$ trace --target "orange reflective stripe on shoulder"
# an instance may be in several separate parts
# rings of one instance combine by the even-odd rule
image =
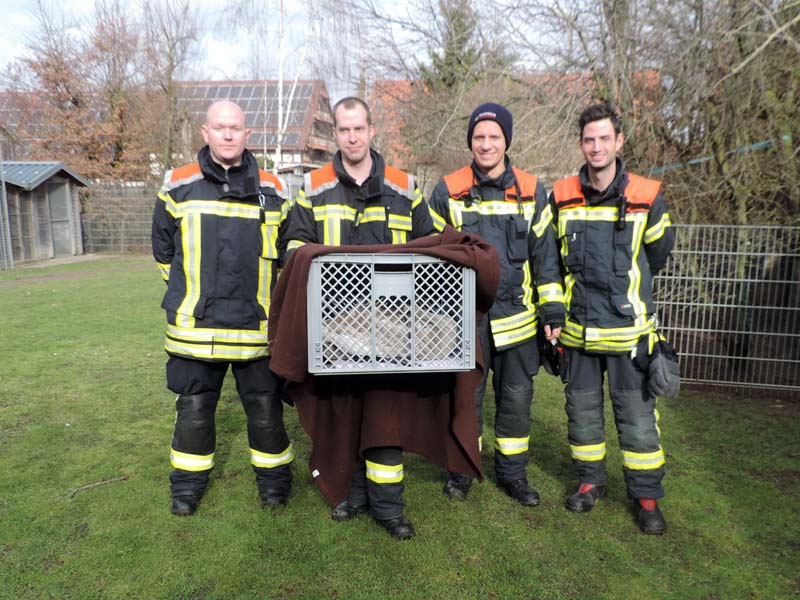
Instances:
[[[196,175],[201,174],[201,171],[199,163],[193,163],[172,169],[171,181],[174,182],[189,178]]]
[[[259,168],[259,177],[261,185],[263,186],[265,182],[272,185],[279,192],[283,191],[283,185],[280,179],[271,173]]]
[[[628,212],[645,212],[649,210],[662,185],[660,181],[648,179],[628,172],[628,182],[625,191],[625,195],[628,201]]]
[[[579,178],[577,175],[556,181],[553,186],[553,193],[556,206],[562,206],[567,204],[572,205],[578,205],[585,204],[585,199],[582,192]]]
[[[520,193],[523,198],[527,198],[534,199],[538,180],[537,176],[534,175],[512,166],[513,171],[520,188]],[[514,190],[510,189],[506,191],[506,200],[516,201],[517,199],[508,197],[508,193]]]
[[[384,171],[384,179],[395,187],[413,192],[413,179],[407,172],[385,164]]]
[[[318,188],[322,186],[336,181],[337,179],[333,163],[329,162],[323,166],[310,172],[306,176],[306,187],[305,192],[308,196],[313,195]]]
[[[198,163],[192,163],[169,170],[165,175],[164,184],[161,191],[168,192],[182,186],[193,182],[203,178],[204,176]]]
[[[468,194],[472,187],[474,180],[473,172],[471,166],[466,166],[448,175],[443,178],[448,189],[450,196],[454,198],[460,198]]]

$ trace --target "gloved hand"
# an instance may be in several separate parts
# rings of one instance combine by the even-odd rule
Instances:
[[[655,343],[649,362],[648,373],[648,391],[653,396],[661,396],[669,398],[677,398],[680,387],[680,373],[677,353],[669,343],[662,339]]]

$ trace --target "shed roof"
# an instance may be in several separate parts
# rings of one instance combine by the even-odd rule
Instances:
[[[54,161],[6,161],[2,163],[5,181],[23,189],[32,190],[48,179],[55,175],[65,174],[84,186],[90,186],[89,181],[79,175],[62,162]]]

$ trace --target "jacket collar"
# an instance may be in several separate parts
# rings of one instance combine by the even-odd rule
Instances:
[[[627,184],[628,178],[623,161],[618,156],[616,159],[616,174],[610,185],[604,190],[596,190],[589,181],[588,172],[588,168],[586,164],[582,166],[579,172],[579,176],[582,192],[587,201],[594,203],[618,197],[623,193]]]
[[[333,159],[334,169],[339,180],[342,184],[351,189],[357,198],[366,201],[376,198],[381,198],[383,194],[385,164],[381,155],[370,147],[370,154],[372,161],[372,167],[369,177],[360,185],[347,173],[342,162],[341,151],[337,151]]]
[[[197,159],[204,176],[219,186],[228,186],[222,190],[222,196],[245,197],[259,193],[259,175],[257,162],[251,151],[245,150],[240,164],[226,170],[212,158],[209,147],[205,145],[198,153]]]
[[[473,160],[471,166],[476,184],[479,187],[487,186],[497,188],[501,190],[505,190],[514,186],[516,182],[516,177],[513,171],[510,159],[506,154],[504,160],[505,169],[501,174],[493,178],[489,177],[480,171]]]

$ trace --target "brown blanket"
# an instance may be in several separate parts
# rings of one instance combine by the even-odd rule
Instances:
[[[295,251],[286,265],[273,292],[269,320],[271,370],[289,381],[288,391],[297,408],[300,420],[313,445],[309,467],[325,497],[333,506],[347,497],[352,474],[363,458],[362,451],[369,447],[400,446],[450,470],[482,479],[473,394],[482,377],[482,360],[476,336],[478,366],[469,372],[312,376],[307,373],[306,287],[311,260],[316,256],[337,252],[350,253],[376,253],[383,252],[418,253],[438,257],[476,270],[476,320],[491,308],[499,281],[499,265],[495,249],[475,235],[459,232],[449,227],[441,235],[427,236],[403,245],[339,246],[303,245]]]

